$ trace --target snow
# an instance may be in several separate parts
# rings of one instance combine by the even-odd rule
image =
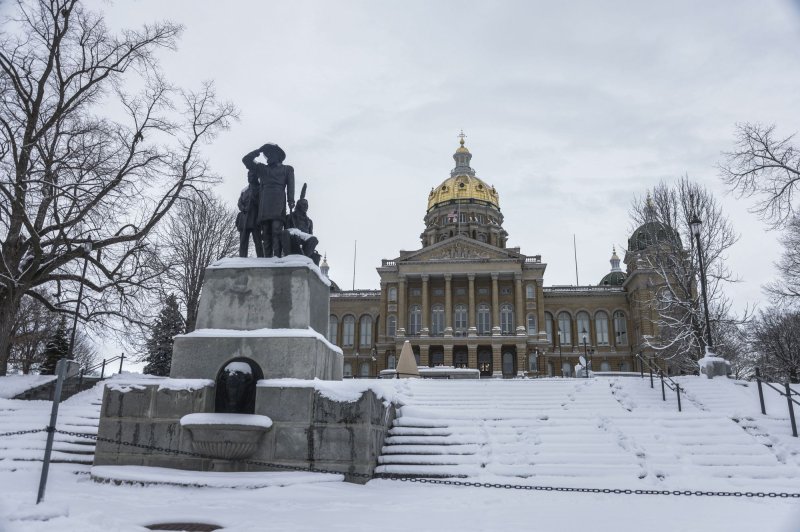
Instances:
[[[289,228],[288,231],[290,234],[299,238],[304,241],[308,240],[308,239],[313,237],[313,235],[304,232],[296,228]]]
[[[344,402],[356,402],[366,391],[371,390],[377,397],[385,402],[402,403],[402,390],[409,390],[405,380],[348,379],[341,381],[330,381],[317,379],[311,380],[285,378],[281,379],[267,379],[258,381],[257,386],[262,387],[285,387],[314,388],[320,395],[329,399]]]
[[[227,364],[224,369],[226,373],[235,373],[252,374],[252,370],[251,366],[247,363],[243,362],[232,362]]]
[[[51,375],[8,375],[0,377],[0,398],[6,399],[10,399],[30,389],[34,388],[56,379],[56,377]]]
[[[177,336],[186,337],[258,337],[260,338],[267,337],[289,338],[292,337],[308,337],[315,338],[325,343],[329,348],[342,355],[342,349],[329,342],[326,337],[313,329],[309,327],[304,329],[299,328],[295,329],[285,328],[267,328],[248,330],[224,329],[197,329],[192,332]]]
[[[292,268],[305,267],[315,273],[326,286],[330,286],[330,280],[322,273],[317,265],[309,258],[302,255],[290,255],[285,257],[260,258],[258,257],[231,257],[221,259],[211,264],[207,269],[232,269],[255,268]]]
[[[380,459],[395,457],[395,471],[424,468],[468,476],[467,480],[502,484],[639,489],[716,489],[743,491],[800,491],[800,439],[791,437],[785,398],[765,388],[767,415],[761,415],[755,383],[690,376],[675,378],[685,390],[682,413],[677,411],[674,391],[662,402],[659,381],[652,390],[648,378],[598,377],[587,379],[378,380],[306,381],[288,379],[260,381],[258,386],[312,386],[323,394],[355,400],[368,389],[402,406]],[[800,499],[613,495],[435,485],[377,479],[362,485],[339,482],[341,476],[306,473],[207,473],[132,466],[89,466],[69,453],[88,443],[56,433],[56,450],[44,503],[35,506],[45,432],[0,438],[0,529],[4,532],[141,530],[144,525],[167,522],[200,522],[216,524],[232,531],[282,530],[327,532],[376,529],[388,532],[414,530],[460,531],[531,530],[641,532],[761,530],[765,532],[797,532],[800,516]],[[102,384],[65,401],[60,409],[59,429],[96,432]],[[0,433],[46,426],[50,402],[0,399]],[[122,375],[109,381],[115,385],[162,382],[169,380]],[[90,482],[89,471],[111,482]]]
[[[180,420],[181,426],[192,425],[243,425],[267,428],[272,427],[272,421],[268,416],[251,414],[217,413],[196,413],[183,416]]]
[[[124,373],[119,375],[115,375],[112,379],[105,381],[109,389],[125,393],[132,390],[143,389],[147,385],[158,385],[159,390],[193,391],[214,385],[214,381],[209,379],[177,379],[147,375]]]

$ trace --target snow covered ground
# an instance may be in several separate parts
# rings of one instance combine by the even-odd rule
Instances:
[[[674,395],[662,403],[660,390],[637,378],[572,379],[452,381],[351,381],[317,384],[323,394],[349,399],[365,387],[375,388],[382,397],[404,403],[396,428],[398,432],[428,424],[430,436],[460,440],[448,442],[465,452],[453,471],[476,479],[518,484],[646,489],[714,489],[800,492],[800,443],[791,435],[785,400],[768,391],[767,417],[760,414],[755,388],[724,379],[680,378],[687,391],[682,414],[676,411]],[[35,505],[44,432],[0,438],[0,531],[79,530],[144,530],[145,525],[168,522],[199,522],[217,524],[227,530],[382,530],[448,530],[671,531],[800,531],[800,499],[761,499],[564,493],[434,485],[384,479],[358,485],[343,483],[340,476],[303,473],[254,473],[238,477],[135,468],[106,471],[108,478],[134,480],[159,477],[196,486],[97,483],[89,479],[89,466],[68,451],[79,444],[59,439],[44,504]],[[0,433],[47,425],[49,402],[0,399]],[[58,427],[90,433],[99,413],[100,387],[72,397],[62,405]],[[116,385],[136,385],[153,380],[126,375],[115,378]],[[430,445],[431,456],[443,456],[441,442]],[[434,458],[421,466],[439,465]]]

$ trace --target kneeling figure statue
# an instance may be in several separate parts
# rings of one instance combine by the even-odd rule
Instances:
[[[300,254],[312,259],[315,264],[319,265],[321,257],[316,248],[318,244],[318,240],[313,234],[313,221],[307,216],[308,206],[308,202],[305,198],[306,186],[304,183],[301,193],[300,198],[296,205],[295,209],[286,217],[286,227],[281,234],[281,244],[284,256],[290,254]]]

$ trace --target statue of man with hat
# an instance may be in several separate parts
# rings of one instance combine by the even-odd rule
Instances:
[[[281,242],[281,235],[284,225],[287,201],[290,210],[295,207],[294,194],[294,171],[292,166],[282,164],[287,154],[276,144],[267,143],[260,148],[245,155],[242,160],[247,169],[255,174],[259,182],[259,196],[257,221],[261,229],[264,257],[282,257]],[[259,154],[263,154],[267,161],[267,165],[255,161]]]

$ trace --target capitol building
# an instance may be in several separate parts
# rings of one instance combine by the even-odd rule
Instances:
[[[398,257],[383,260],[377,268],[380,278],[380,290],[342,290],[332,282],[328,339],[344,351],[344,376],[376,377],[381,370],[395,368],[404,341],[410,341],[419,365],[479,369],[482,377],[510,378],[524,376],[573,376],[580,356],[587,356],[594,371],[638,371],[635,354],[651,355],[642,338],[653,335],[654,310],[642,302],[650,301],[657,279],[640,258],[653,241],[645,224],[631,235],[622,270],[616,250],[612,251],[609,273],[592,286],[546,286],[546,263],[540,255],[527,255],[518,248],[507,247],[508,233],[504,230],[499,191],[479,178],[470,164],[472,156],[461,136],[450,175],[429,192],[420,249],[400,252]],[[322,263],[322,273],[329,274],[328,262]]]

